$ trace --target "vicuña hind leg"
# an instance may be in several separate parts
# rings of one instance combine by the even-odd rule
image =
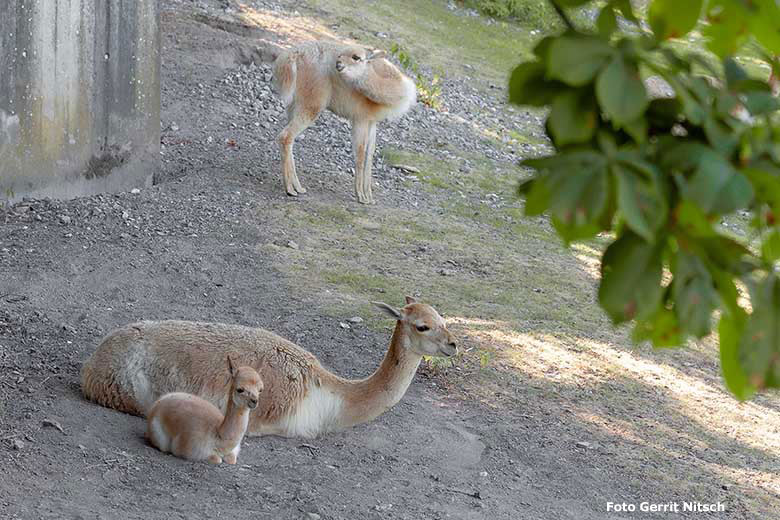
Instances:
[[[297,136],[312,124],[315,118],[308,118],[300,113],[293,112],[287,125],[279,135],[278,139],[281,149],[282,167],[283,181],[287,194],[291,196],[295,196],[307,192],[302,186],[297,176],[293,150],[294,141]]]
[[[371,175],[372,167],[372,159],[375,146],[376,128],[376,123],[372,121],[353,121],[352,134],[353,151],[355,159],[355,193],[360,203],[367,204],[374,204],[372,192],[372,179]]]
[[[213,464],[218,464],[222,463],[222,459],[219,455],[215,454],[213,454],[208,457],[207,461]]]

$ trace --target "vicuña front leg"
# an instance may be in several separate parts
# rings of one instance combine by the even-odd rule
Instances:
[[[312,120],[305,119],[296,114],[292,115],[288,124],[279,135],[278,139],[281,150],[283,182],[288,195],[295,196],[307,192],[302,186],[297,176],[293,148],[294,142],[296,137],[311,124]]]
[[[352,134],[353,151],[355,159],[355,193],[360,203],[367,204],[374,204],[372,192],[372,160],[375,146],[376,130],[376,123],[372,121],[353,121]]]

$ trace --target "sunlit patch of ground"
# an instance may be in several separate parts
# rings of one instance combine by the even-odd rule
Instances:
[[[489,350],[491,360],[486,368],[480,361],[480,356],[465,354],[458,371],[448,373],[459,377],[464,393],[499,407],[513,406],[514,396],[499,389],[508,383],[522,385],[549,406],[562,406],[582,423],[591,425],[598,442],[640,462],[643,457],[677,462],[666,465],[669,478],[685,478],[700,472],[737,486],[749,497],[758,501],[769,499],[780,492],[780,477],[776,455],[780,450],[780,411],[776,396],[765,396],[746,403],[738,403],[725,389],[717,373],[716,344],[712,340],[693,345],[693,351],[653,351],[643,348],[628,349],[625,340],[619,344],[595,340],[588,337],[534,332],[520,332],[506,322],[452,318],[453,325],[474,350]],[[700,361],[690,355],[703,355]]]
[[[310,16],[288,16],[268,9],[257,9],[246,4],[239,4],[240,11],[238,17],[246,24],[255,26],[274,33],[278,37],[292,45],[305,41],[315,40],[348,41],[334,32],[320,21]]]

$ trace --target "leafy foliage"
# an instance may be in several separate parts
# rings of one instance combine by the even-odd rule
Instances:
[[[549,214],[557,231],[566,243],[610,232],[615,237],[602,256],[599,303],[616,324],[634,321],[634,338],[661,347],[681,345],[689,337],[701,338],[711,332],[714,318],[718,318],[723,372],[727,387],[741,400],[764,388],[780,388],[780,279],[776,264],[780,258],[780,104],[767,81],[750,76],[733,56],[753,36],[753,43],[774,69],[780,49],[780,8],[774,0],[653,0],[648,9],[649,32],[637,19],[628,0],[608,0],[597,15],[594,31],[577,30],[566,15],[566,8],[583,6],[588,0],[550,0],[569,28],[564,33],[541,40],[534,50],[535,59],[516,66],[509,80],[509,100],[515,104],[550,107],[546,130],[555,148],[554,155],[524,161],[537,174],[519,187],[527,215]],[[699,53],[684,51],[669,42],[692,31],[703,17],[708,49],[720,59],[720,67]],[[725,215],[747,210],[753,215],[749,237],[734,236],[719,225]],[[651,100],[639,73],[646,70],[664,79],[675,91],[671,97]],[[619,33],[619,18],[637,26],[630,34]]]

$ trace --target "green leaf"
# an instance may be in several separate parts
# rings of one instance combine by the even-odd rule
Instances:
[[[757,199],[770,205],[773,209],[780,217],[780,169],[776,166],[768,161],[759,161],[742,170],[742,173],[748,178],[752,185]]]
[[[584,95],[585,93],[572,90],[556,97],[553,102],[548,120],[550,132],[556,146],[560,148],[569,144],[587,142],[593,137],[597,124],[597,117],[596,107],[590,96]]]
[[[660,40],[671,38],[680,38],[689,32],[696,26],[702,10],[703,0],[653,0],[648,11],[648,21],[656,37]]]
[[[590,82],[596,75],[615,51],[606,41],[596,37],[579,35],[575,36],[561,36],[550,44],[547,66],[547,72],[549,77],[560,80],[571,86],[581,86]]]
[[[716,90],[707,80],[702,77],[692,77],[688,84],[690,91],[701,104],[708,107],[712,104],[716,94]]]
[[[729,156],[735,151],[738,143],[738,135],[734,131],[713,115],[708,115],[704,122],[704,131],[708,140],[713,147],[724,155]]]
[[[564,221],[553,214],[551,221],[556,231],[563,240],[566,245],[579,240],[586,240],[595,237],[602,229],[598,222],[586,222],[580,223],[568,221]]]
[[[687,235],[693,237],[712,237],[716,235],[715,231],[705,213],[701,211],[697,205],[691,202],[683,200],[679,205],[675,213],[678,227]]]
[[[715,108],[718,115],[723,118],[731,118],[735,109],[738,109],[741,104],[740,100],[733,92],[723,90],[717,94]]]
[[[538,159],[525,160],[522,164],[536,169],[538,173],[527,196],[525,210],[526,215],[536,215],[548,210],[552,213],[554,225],[566,242],[594,236],[605,226],[602,220],[607,208],[610,190],[606,159],[600,154],[590,151],[576,151]]]
[[[622,126],[623,130],[631,136],[637,144],[643,144],[647,139],[648,127],[649,129],[648,120],[644,117],[639,117],[631,121],[623,124]]]
[[[614,10],[609,4],[601,10],[597,19],[597,28],[600,36],[607,39],[613,34],[618,27],[617,21]]]
[[[745,103],[744,104],[746,109],[754,116],[765,114],[772,113],[780,109],[780,100],[771,93],[771,91],[753,91],[744,94]]]
[[[767,262],[772,263],[780,259],[780,231],[774,230],[762,241],[761,252],[762,258]]]
[[[544,62],[547,60],[549,53],[549,49],[551,45],[559,36],[546,36],[537,42],[533,49],[534,55],[538,57],[540,61]]]
[[[685,197],[699,204],[706,213],[726,214],[747,206],[753,198],[753,189],[746,177],[734,169],[729,162],[715,152],[709,151],[701,156],[697,170],[686,186],[684,192]]]
[[[739,294],[731,274],[716,268],[710,265],[710,273],[713,279],[717,291],[718,291],[723,307],[723,313],[732,316],[737,316],[745,313],[738,304]]]
[[[739,341],[739,364],[744,370],[749,382],[757,388],[768,387],[777,382],[777,376],[780,372],[780,285],[775,275],[769,275],[762,281],[751,287],[751,302],[753,310],[748,319]]]
[[[706,267],[700,258],[688,253],[683,250],[679,250],[676,256],[673,272],[672,294],[675,302],[675,310],[681,327],[685,332],[700,338],[708,334],[710,330],[712,314],[719,302],[719,298],[712,278]]]
[[[663,290],[661,285],[662,273],[662,246],[648,243],[632,232],[627,231],[607,248],[602,258],[601,273],[602,277],[599,289],[599,300],[602,307],[616,324],[636,318],[644,319],[656,312],[660,303]]]
[[[550,201],[550,193],[545,181],[544,177],[540,177],[533,180],[533,182],[528,184],[530,187],[527,194],[524,211],[526,216],[542,215],[549,207]]]
[[[739,362],[739,342],[745,328],[747,317],[743,310],[737,313],[724,313],[721,317],[719,324],[720,354],[721,367],[727,388],[740,400],[744,401],[749,398],[755,393],[756,389],[749,381],[747,375]]]
[[[637,320],[632,337],[635,342],[647,341],[648,340],[657,348],[679,347],[684,341],[676,314],[671,310],[662,306],[658,311],[646,320]]]
[[[733,57],[729,57],[724,60],[724,71],[729,89],[734,89],[737,83],[743,80],[748,79],[748,75],[744,68],[735,61]]]
[[[655,242],[657,233],[666,220],[668,209],[666,198],[661,187],[661,175],[651,164],[643,163],[638,159],[633,158],[612,164],[612,171],[617,180],[618,200],[618,206],[625,219],[628,226],[636,233],[649,242]]]
[[[661,169],[672,173],[681,172],[686,173],[695,170],[700,164],[704,156],[708,154],[713,154],[717,155],[712,149],[700,143],[686,141],[671,137],[665,137],[659,144],[660,149],[658,154]]]
[[[776,55],[780,55],[780,8],[775,0],[752,0],[753,8],[758,8],[758,12],[753,11],[750,21],[750,27],[751,33],[760,43],[764,47],[771,53]]]
[[[524,63],[519,65],[512,71],[509,82],[509,102],[520,105],[541,106],[549,105],[554,99],[557,94],[562,90],[562,85],[557,82],[553,82],[545,80],[545,66],[539,62],[534,61]]]
[[[634,14],[632,6],[630,0],[612,0],[611,4],[620,11],[624,18],[636,24],[639,24],[639,20],[637,18]]]
[[[697,239],[695,244],[696,248],[702,251],[702,255],[706,257],[709,265],[714,268],[738,275],[744,274],[752,270],[750,265],[745,263],[744,259],[750,257],[751,253],[746,247],[732,239],[722,235],[717,234],[712,237],[702,237]]]
[[[693,237],[710,237],[715,236],[715,231],[703,211],[695,204],[684,199],[677,208],[675,214],[677,218],[677,227],[681,229],[686,235]]]
[[[724,57],[736,54],[737,49],[745,42],[750,34],[749,20],[751,16],[745,7],[744,1],[736,0],[709,0],[707,10],[707,24],[702,28],[702,33],[707,41],[707,47],[719,57]]]
[[[642,114],[648,105],[647,93],[635,65],[626,63],[622,56],[617,55],[610,62],[599,74],[596,83],[596,93],[599,104],[604,111],[612,120],[615,124],[620,125],[631,122]]]

